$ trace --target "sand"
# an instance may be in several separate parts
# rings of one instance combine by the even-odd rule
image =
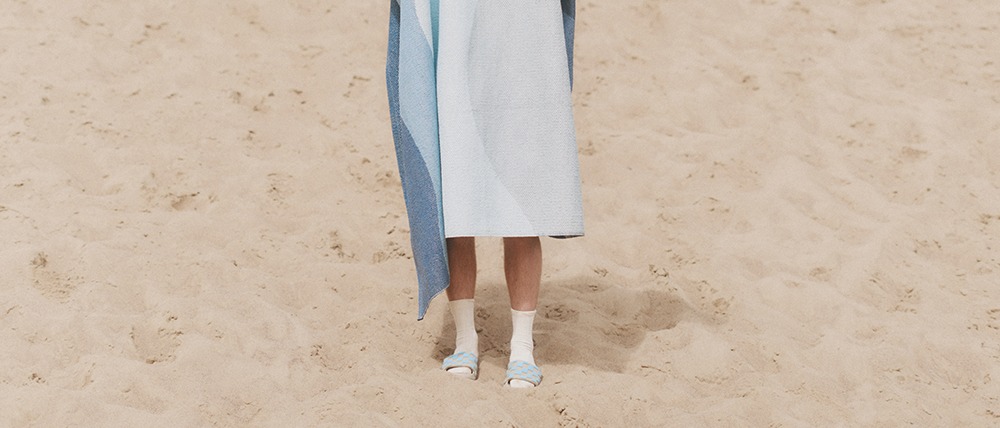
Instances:
[[[447,377],[438,365],[454,343],[445,299],[435,300],[426,319],[417,323],[415,274],[388,118],[383,71],[389,1],[39,2],[4,1],[0,13],[0,426],[56,426],[987,426],[1000,424],[1000,30],[1000,3],[982,0],[806,2],[775,0],[579,2],[575,97],[587,236],[567,241],[544,239],[545,265],[536,334],[536,356],[546,376],[533,392],[501,388],[510,330],[499,238],[479,239],[482,377],[475,383]]]

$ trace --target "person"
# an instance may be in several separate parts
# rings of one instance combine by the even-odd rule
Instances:
[[[518,388],[538,387],[543,376],[534,358],[533,325],[539,299],[542,264],[541,236],[564,238],[583,236],[582,198],[571,96],[575,2],[571,0],[443,1],[436,0],[392,0],[387,77],[393,129],[420,288],[418,319],[422,319],[430,299],[445,290],[456,331],[455,352],[443,360],[441,368],[456,376],[477,380],[479,363],[478,336],[475,327],[476,237],[502,237],[505,277],[510,298],[512,330],[505,385]]]

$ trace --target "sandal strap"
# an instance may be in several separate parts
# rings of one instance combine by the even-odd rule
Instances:
[[[478,357],[474,354],[467,352],[458,352],[447,357],[443,360],[442,369],[446,370],[457,367],[466,367],[472,370],[474,373],[478,371]]]
[[[517,379],[526,381],[536,386],[540,384],[542,377],[541,369],[535,365],[522,360],[516,360],[509,362],[506,375],[505,383],[507,383],[513,379]]]

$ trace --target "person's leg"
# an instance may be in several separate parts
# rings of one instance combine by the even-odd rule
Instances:
[[[456,331],[456,345],[454,354],[467,353],[473,354],[478,360],[478,336],[475,329],[474,298],[477,267],[476,263],[475,244],[474,237],[456,237],[446,239],[449,262],[450,283],[446,291],[449,302],[449,308],[454,320]],[[448,372],[459,376],[472,378],[476,377],[471,368],[462,366],[449,368]]]
[[[511,303],[511,308],[520,311],[532,311],[536,309],[539,291],[542,263],[541,241],[539,237],[511,237],[503,239],[504,245],[504,264],[506,280]]]
[[[541,243],[539,237],[513,237],[504,239],[504,259],[505,273],[511,305],[512,329],[510,362],[522,361],[534,366],[532,328],[539,294],[542,262]],[[519,379],[510,379],[509,384],[514,387],[531,387],[535,384]]]
[[[474,237],[455,237],[446,239],[449,267],[450,283],[446,290],[447,297],[449,301],[474,298],[475,292],[477,268]]]

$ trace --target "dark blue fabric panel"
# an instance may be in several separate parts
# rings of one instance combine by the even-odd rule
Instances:
[[[445,245],[440,230],[441,214],[439,210],[439,197],[433,185],[428,167],[425,163],[414,140],[402,118],[399,101],[400,21],[400,4],[393,0],[391,6],[386,73],[391,123],[394,137],[396,154],[411,233],[411,243],[418,281],[418,320],[423,319],[430,299],[446,288],[450,282]]]
[[[575,30],[575,0],[562,0],[561,2],[564,18],[564,28],[566,40],[566,45],[568,57],[568,66],[571,88],[573,84],[573,68],[574,52]]]

